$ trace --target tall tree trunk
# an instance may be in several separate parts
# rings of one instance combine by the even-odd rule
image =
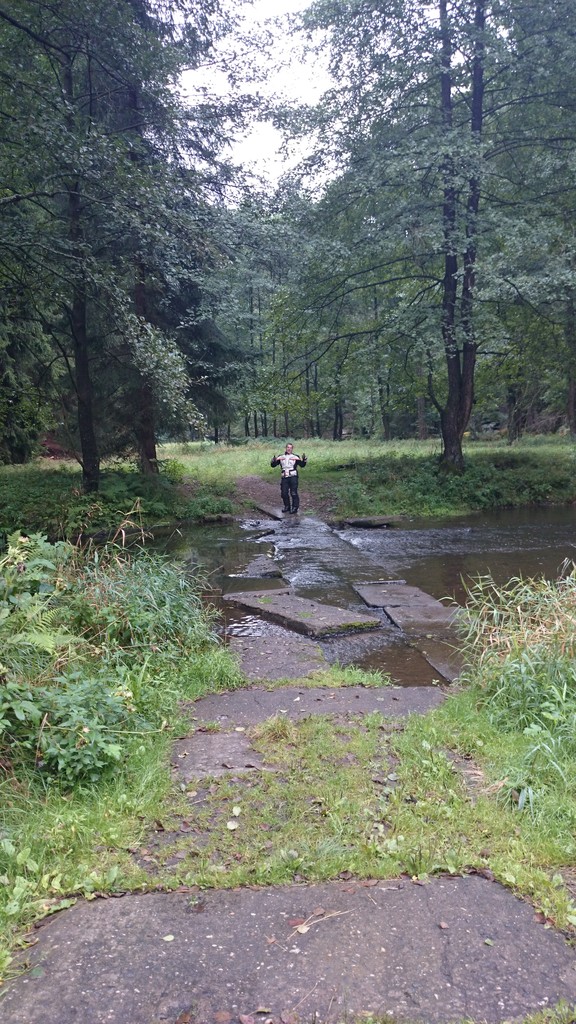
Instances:
[[[389,382],[385,381],[379,373],[377,376],[377,382],[379,406],[384,440],[389,441],[391,438],[391,419],[389,409],[389,399],[390,391]]]
[[[75,274],[72,286],[72,300],[69,314],[74,351],[74,381],[77,399],[77,413],[84,493],[98,492],[100,476],[100,462],[94,421],[93,402],[93,392],[90,369],[87,317],[87,298],[83,267],[82,236],[82,212],[80,182],[75,179],[68,189],[68,230],[75,267]],[[71,112],[74,106],[74,86],[73,67],[74,53],[73,49],[65,54],[63,65],[63,86]],[[74,118],[72,112],[69,116],[69,128],[74,132]]]
[[[142,473],[148,476],[157,475],[159,471],[156,444],[156,417],[154,392],[150,382],[140,374],[140,382],[136,392],[136,400],[134,426],[138,447],[140,466]],[[138,317],[143,321],[148,319],[146,297],[145,268],[140,264],[137,269],[137,278],[134,293],[135,310]]]
[[[456,172],[452,158],[447,156],[443,169],[444,189],[443,209],[444,269],[442,311],[442,332],[447,370],[448,390],[445,406],[440,411],[443,451],[441,461],[448,468],[462,471],[464,467],[462,440],[471,415],[474,396],[474,379],[477,345],[474,332],[473,310],[476,279],[477,225],[480,197],[480,171],[484,94],[484,62],[485,0],[476,0],[474,27],[474,51],[472,68],[471,133],[475,164],[469,178],[466,211],[466,246],[464,254],[460,317],[463,339],[462,352],[458,347],[456,317],[457,289],[458,285]],[[446,0],[440,0],[440,25],[442,45],[441,66],[441,106],[444,129],[448,135],[453,127],[452,88],[452,42]]]
[[[445,406],[440,410],[443,447],[442,462],[458,470],[463,469],[462,437],[460,430],[460,402],[462,381],[460,359],[456,334],[457,275],[458,269],[456,227],[457,223],[457,200],[455,180],[456,174],[453,159],[449,154],[445,159],[442,171],[443,177],[443,207],[444,273],[442,288],[441,329],[446,362],[448,388]],[[441,111],[444,130],[447,138],[452,131],[453,116],[452,93],[452,42],[446,0],[441,0],[439,5],[441,40]]]
[[[571,437],[576,436],[576,311],[573,293],[568,299],[564,332],[565,340],[568,353],[568,383],[567,406],[567,418]]]
[[[79,436],[80,440],[83,487],[85,493],[97,492],[99,487],[100,471],[100,462],[94,424],[92,391],[87,330],[87,305],[85,291],[82,283],[76,282],[74,286],[74,293],[71,312],[71,327],[74,345],[75,379]]]

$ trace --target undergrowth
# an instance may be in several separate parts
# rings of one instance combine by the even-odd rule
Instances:
[[[165,749],[180,721],[179,700],[239,685],[243,679],[229,653],[217,643],[211,614],[199,600],[203,579],[186,576],[160,557],[141,552],[133,557],[116,547],[86,554],[65,543],[49,544],[43,536],[13,534],[0,564],[0,845],[0,920],[5,934],[47,912],[75,894],[114,888],[122,876],[124,886],[143,882],[125,851],[141,834],[151,815],[160,816],[160,802],[170,784]],[[0,954],[0,968],[9,961],[8,944]]]

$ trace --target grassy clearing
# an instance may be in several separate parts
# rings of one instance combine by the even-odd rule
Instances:
[[[302,486],[311,492],[322,515],[387,515],[448,516],[472,511],[576,501],[575,445],[567,438],[528,438],[509,447],[505,442],[469,442],[466,451],[467,468],[463,475],[448,476],[438,470],[439,443],[408,441],[394,442],[346,441],[338,443],[313,439],[298,443],[300,450],[304,445],[310,461],[302,475]],[[277,482],[277,471],[270,468],[270,458],[282,443],[263,439],[238,446],[215,445],[206,443],[166,444],[159,449],[161,475],[151,480],[139,475],[130,464],[104,467],[101,492],[95,497],[81,494],[79,469],[72,464],[41,460],[27,466],[0,467],[0,529],[11,531],[16,527],[58,538],[113,529],[122,518],[132,512],[145,527],[170,523],[183,519],[202,520],[244,509],[250,503],[234,490],[237,479],[249,475],[261,476],[265,481]]]
[[[448,476],[438,470],[439,442],[400,441],[396,442],[345,441],[338,443],[313,439],[299,442],[300,448],[305,446],[309,461],[302,475],[303,486],[315,493],[323,505],[332,503],[332,514],[398,514],[431,516],[461,514],[473,510],[576,501],[574,446],[567,438],[529,438],[511,446],[503,442],[469,442],[466,451],[467,469],[462,476]],[[167,445],[164,454],[182,465],[200,485],[221,485],[242,475],[255,474],[274,481],[277,475],[269,466],[269,457],[275,447],[262,440],[238,447],[215,446],[207,452],[207,448]]]

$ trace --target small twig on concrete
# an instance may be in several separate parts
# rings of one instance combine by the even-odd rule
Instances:
[[[312,995],[320,983],[320,981],[317,981],[312,989],[294,1006],[290,1012],[293,1013]]]
[[[288,938],[288,942],[297,934],[305,934],[313,924],[320,923],[334,917],[341,916],[351,913],[353,911],[334,911],[336,912],[331,912],[321,917],[318,917],[313,914],[305,920],[302,924],[297,926]]]

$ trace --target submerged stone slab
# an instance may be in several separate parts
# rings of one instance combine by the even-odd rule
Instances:
[[[258,612],[267,618],[309,636],[321,637],[348,631],[378,628],[381,624],[378,618],[323,604],[288,593],[279,593],[275,591],[263,594],[237,593],[225,595],[225,599],[242,607]]]
[[[36,943],[25,953],[29,970],[9,984],[2,1003],[2,1024],[155,1024],[189,1020],[195,1024],[238,1023],[245,1015],[264,1020],[322,1021],[326,1024],[384,1016],[440,1024],[467,1019],[494,1024],[554,1007],[561,1000],[572,1006],[576,1001],[576,955],[562,935],[538,922],[533,908],[502,887],[477,876],[432,879],[424,886],[403,878],[207,891],[136,894],[117,899],[82,901],[43,924],[35,933]],[[306,932],[297,931],[296,921],[307,921]]]
[[[401,517],[397,516],[366,516],[364,517],[351,517],[342,519],[337,521],[337,525],[354,528],[369,529],[374,529],[387,528],[396,525],[402,521]]]
[[[463,659],[461,653],[449,642],[428,637],[412,638],[410,645],[420,652],[429,664],[448,682],[455,682],[462,671],[463,665]]]
[[[264,578],[275,577],[281,577],[282,574],[280,569],[273,559],[264,555],[260,555],[251,561],[247,566],[242,575],[248,577],[260,577]]]
[[[441,635],[449,635],[459,609],[446,607],[434,598],[416,587],[403,584],[390,583],[376,584],[355,584],[354,589],[370,606],[383,608],[390,620],[405,632],[416,635],[426,634]]]
[[[264,766],[258,754],[252,749],[246,736],[241,732],[207,732],[198,731],[175,742],[171,757],[171,767],[179,782],[188,783],[194,780],[207,777],[218,777],[232,773],[236,775],[258,770],[263,770]]]
[[[357,583],[353,585],[355,590],[369,606],[381,608],[408,605],[430,605],[430,603],[439,604],[436,600],[417,587],[408,585],[401,581],[385,581],[387,582]]]

